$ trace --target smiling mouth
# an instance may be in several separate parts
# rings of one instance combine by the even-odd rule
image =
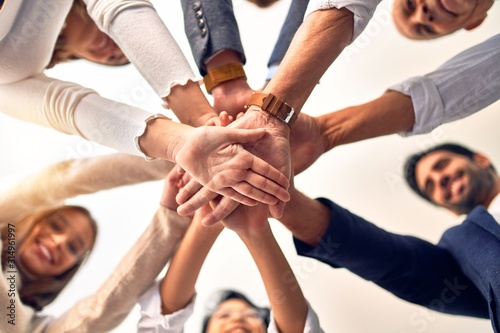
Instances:
[[[450,183],[447,184],[445,196],[445,200],[449,202],[453,197],[458,197],[456,196],[462,195],[465,189],[465,185],[463,179],[464,172],[462,171],[458,171],[454,178],[448,182]]]
[[[240,326],[236,326],[238,327],[234,327],[225,331],[225,333],[251,333],[251,331],[250,330]]]
[[[38,247],[39,247],[41,253],[49,263],[53,263],[53,257],[48,248],[43,245],[44,244],[38,243]]]

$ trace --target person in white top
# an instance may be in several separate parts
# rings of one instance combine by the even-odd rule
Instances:
[[[31,175],[0,195],[2,251],[2,270],[5,276],[0,282],[0,303],[4,309],[13,308],[12,316],[0,321],[0,332],[90,332],[106,332],[117,326],[128,314],[137,302],[138,298],[153,282],[170,258],[191,221],[160,205],[151,222],[142,235],[119,263],[113,273],[95,293],[70,306],[64,315],[56,318],[40,311],[55,299],[77,272],[91,251],[97,234],[97,225],[85,208],[65,205],[63,201],[74,196],[141,182],[163,179],[173,167],[172,163],[164,161],[147,162],[140,157],[124,154],[114,154],[77,160],[62,161]]]
[[[55,47],[61,33],[72,58],[79,57],[106,64],[120,64],[130,60],[183,123],[195,126],[203,125],[217,115],[204,96],[183,54],[148,0],[84,0],[89,17],[75,13],[80,0],[61,0],[48,4],[41,0],[29,1],[5,1],[0,14],[0,91],[1,111],[12,116],[53,128],[64,133],[75,134],[127,153],[175,161],[201,183],[218,193],[245,204],[255,204],[259,202],[274,205],[279,201],[288,199],[288,170],[278,170],[267,162],[266,154],[261,154],[262,159],[244,149],[241,144],[263,141],[267,132],[263,129],[244,130],[232,128],[208,127],[196,128],[170,121],[167,117],[152,114],[140,109],[101,97],[96,92],[69,82],[64,82],[45,76],[43,72],[53,59]],[[272,212],[279,215],[276,209]]]
[[[231,299],[220,303],[206,324],[206,333],[219,333],[237,330],[254,333],[265,332],[322,332],[318,318],[304,297],[293,272],[274,237],[269,225],[266,212],[260,209],[261,215],[253,215],[253,209],[249,210],[252,217],[239,215],[232,220],[227,220],[210,227],[204,226],[201,222],[202,217],[212,209],[207,205],[197,211],[189,228],[170,264],[165,276],[159,283],[154,285],[140,298],[141,318],[138,324],[138,332],[153,332],[176,333],[183,332],[184,323],[192,313],[195,299],[195,286],[199,273],[207,255],[221,231],[226,227],[236,232],[248,249],[259,270],[269,298],[272,320],[267,329],[262,318],[253,315],[243,315],[254,308],[248,302]],[[172,193],[164,189],[162,204],[167,207],[175,208],[176,186],[182,186],[186,180],[174,170],[167,178],[166,185],[170,184]],[[282,302],[284,296],[288,301]]]

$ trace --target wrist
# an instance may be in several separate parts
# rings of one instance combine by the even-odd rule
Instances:
[[[176,85],[171,88],[171,93],[163,99],[167,107],[173,111],[181,122],[195,127],[204,125],[206,120],[218,116],[207,100],[198,83],[189,80],[185,85]]]
[[[259,107],[252,104],[246,111],[244,117],[253,117],[259,119],[258,123],[262,125],[260,126],[269,130],[270,129],[277,131],[280,135],[284,137],[289,138],[291,128],[287,124],[273,116]]]
[[[216,86],[212,90],[212,96],[216,99],[220,97],[232,96],[233,95],[243,91],[248,93],[249,97],[253,91],[248,84],[247,79],[242,77],[231,80],[223,82]]]
[[[299,113],[295,111],[295,109],[279,98],[273,94],[257,92],[252,95],[250,99],[247,103],[246,107],[253,105],[257,106],[283,122],[291,127],[297,119]]]
[[[236,80],[242,80],[246,82],[246,75],[241,62],[230,62],[217,67],[207,69],[208,73],[204,76],[203,81],[204,82],[206,91],[210,94],[212,94],[213,89],[227,82],[230,82]]]
[[[144,137],[144,151],[147,155],[162,159],[165,159],[176,163],[177,157],[179,153],[185,144],[187,133],[194,130],[194,128],[190,126],[175,122],[165,118],[159,118],[151,120],[147,124],[144,135],[140,138]],[[139,144],[143,144],[141,140]]]
[[[321,146],[323,149],[323,153],[335,147],[335,138],[331,135],[329,135],[328,128],[329,130],[328,125],[323,116],[319,116],[317,117],[313,117],[313,119],[316,123],[319,129],[321,142]]]
[[[258,246],[267,240],[274,237],[272,231],[268,222],[257,228],[251,228],[241,229],[236,232],[242,241],[248,246]]]
[[[174,148],[178,143],[179,136],[174,134],[168,134],[181,129],[175,125],[184,126],[184,125],[174,123],[168,118],[162,115],[154,115],[145,120],[146,125],[143,133],[136,138],[136,143],[139,149],[145,156],[147,160],[152,160],[156,158],[164,159],[174,161]]]

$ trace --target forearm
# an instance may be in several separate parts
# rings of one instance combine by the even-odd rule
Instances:
[[[185,140],[185,136],[189,135],[190,126],[174,122],[166,118],[160,117],[148,121],[144,133],[136,139],[141,150],[146,156],[169,160],[174,162],[179,148],[182,147]]]
[[[367,139],[396,133],[411,130],[415,121],[415,116],[411,98],[401,93],[393,91],[387,91],[379,98],[364,104],[350,107],[334,112],[317,117],[321,132],[324,139],[322,143],[326,142],[326,151],[340,145],[360,141]]]
[[[286,227],[291,231],[294,237],[311,246],[316,246],[321,240],[330,223],[330,216],[331,212],[329,208],[318,201],[310,198],[293,188],[290,191],[291,198],[285,207],[283,215],[279,220]]]
[[[205,227],[199,222],[204,215],[202,208],[195,216],[169,267],[167,272],[160,286],[160,291],[162,302],[162,314],[170,314],[184,308],[191,300],[195,293],[195,286],[199,273],[208,254],[213,244],[222,230],[222,225],[218,225],[211,227]]]
[[[181,122],[196,127],[204,125],[210,118],[217,117],[215,110],[211,107],[200,88],[199,84],[195,82],[189,81],[184,85],[177,85],[172,87],[170,95],[166,96],[164,99],[168,105],[168,106],[176,115]]]
[[[308,310],[304,296],[293,272],[274,237],[268,223],[266,228],[260,229],[255,233],[240,233],[240,237],[247,247],[258,268],[264,283],[277,326],[281,332],[303,332]]]
[[[486,301],[470,279],[463,273],[458,264],[448,251],[440,247],[418,238],[410,236],[394,234],[386,231],[326,199],[318,199],[321,204],[328,206],[331,211],[329,226],[319,243],[312,247],[296,239],[295,244],[298,254],[319,260],[335,268],[345,268],[364,279],[373,282],[404,300],[446,313],[482,317],[487,316]],[[460,286],[461,294],[453,301],[437,308],[435,301],[447,297],[451,285]]]
[[[272,93],[293,107],[299,112],[315,86],[328,68],[352,39],[353,15],[349,10],[345,9],[318,10],[308,15],[295,35],[289,48],[274,77],[264,89],[265,93]]]
[[[73,160],[60,161],[36,173],[30,175],[0,195],[0,210],[4,212],[1,219],[1,223],[14,223],[25,215],[38,210],[53,208],[62,205],[66,199],[79,195],[97,192],[102,190],[149,181],[162,179],[172,167],[172,163],[165,161],[146,162],[143,158],[125,154],[112,154],[102,156]]]
[[[103,31],[110,35],[155,91],[167,104],[170,109],[174,112],[181,122],[196,126],[203,124],[203,118],[213,111],[201,90],[194,74],[182,51],[169,31],[148,0],[137,0],[130,2],[102,0],[87,0],[89,13]]]
[[[112,0],[85,0],[89,14],[101,30],[111,37],[118,44],[125,54],[160,97],[168,96],[172,87],[177,84],[185,84],[188,80],[197,81],[181,49],[153,7],[152,3],[148,0],[134,0],[130,1]]]

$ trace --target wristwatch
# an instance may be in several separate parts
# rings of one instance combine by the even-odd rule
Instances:
[[[298,117],[298,113],[289,105],[274,95],[270,93],[268,94],[255,92],[251,97],[245,108],[247,108],[251,105],[259,106],[263,110],[269,113],[285,123],[291,127]]]
[[[245,72],[241,63],[230,63],[225,65],[211,69],[209,70],[207,75],[203,79],[207,92],[211,93],[212,89],[221,83],[235,79],[240,78],[246,78]]]

